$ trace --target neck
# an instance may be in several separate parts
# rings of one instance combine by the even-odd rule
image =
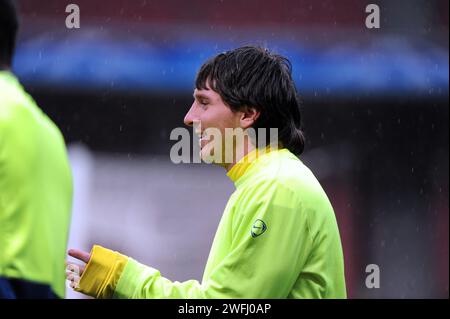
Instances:
[[[236,145],[236,146],[233,151],[234,153],[233,159],[234,159],[232,163],[225,163],[221,165],[225,168],[227,172],[229,172],[233,166],[249,153],[253,151],[256,147],[252,144],[248,136],[244,136],[244,144],[242,145]],[[240,150],[242,151],[237,151]]]

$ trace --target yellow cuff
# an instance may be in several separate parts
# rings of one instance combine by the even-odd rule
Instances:
[[[115,288],[125,266],[128,261],[128,257],[97,245],[94,245],[91,252],[91,257],[79,281],[79,287],[74,290],[97,298],[112,298]]]

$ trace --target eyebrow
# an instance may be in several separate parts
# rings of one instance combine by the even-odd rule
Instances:
[[[194,93],[193,96],[194,98],[199,99],[205,99],[210,100],[210,96],[209,98],[208,96],[201,93]]]

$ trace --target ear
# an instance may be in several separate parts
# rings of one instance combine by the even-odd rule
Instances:
[[[244,111],[241,111],[240,124],[241,128],[246,129],[252,126],[260,116],[260,111],[258,111],[253,107],[246,107]]]

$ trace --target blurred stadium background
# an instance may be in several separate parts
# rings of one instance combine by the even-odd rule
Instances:
[[[131,1],[49,0],[45,1],[20,0],[22,24],[13,70],[42,109],[58,124],[68,144],[75,182],[75,198],[69,247],[88,249],[95,243],[118,250],[158,269],[171,280],[200,279],[217,225],[233,186],[220,168],[199,164],[172,164],[169,157],[171,129],[182,126],[182,120],[192,101],[193,79],[202,62],[221,51],[247,44],[261,44],[291,58],[296,83],[304,101],[303,114],[308,144],[302,159],[319,177],[335,208],[344,246],[348,292],[351,298],[415,298],[448,297],[449,251],[448,217],[449,143],[448,83],[449,77],[448,1],[403,0],[397,1],[326,0],[242,1],[217,0],[193,1],[172,0],[160,1],[141,0]],[[365,28],[365,6],[373,1],[381,7],[381,29]],[[381,269],[381,288],[369,290],[365,285],[365,266],[376,263]],[[67,29],[65,8],[68,3],[78,4],[81,12],[81,29]],[[78,294],[69,291],[68,298],[79,298]]]

